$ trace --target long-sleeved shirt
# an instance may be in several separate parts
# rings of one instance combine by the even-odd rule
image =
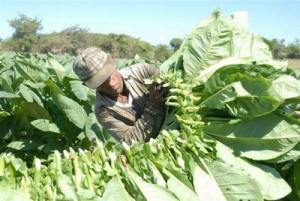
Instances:
[[[148,141],[152,138],[155,138],[159,133],[164,117],[165,111],[164,104],[159,104],[149,101],[149,91],[147,87],[144,83],[144,79],[154,76],[159,74],[159,69],[152,65],[144,63],[139,63],[123,69],[119,70],[124,80],[125,85],[129,92],[128,103],[124,104],[114,101],[104,94],[97,91],[96,97],[95,112],[97,118],[100,124],[117,140],[126,142],[127,144],[131,144],[132,140],[139,141]]]

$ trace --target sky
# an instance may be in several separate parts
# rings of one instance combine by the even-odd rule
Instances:
[[[285,40],[287,44],[295,41],[295,39],[300,39],[300,0],[193,0],[0,0],[0,38],[5,39],[11,37],[14,31],[9,25],[8,21],[17,18],[21,13],[31,18],[37,18],[41,20],[43,28],[39,33],[46,33],[59,32],[66,28],[77,25],[81,28],[87,29],[93,33],[100,33],[105,34],[112,33],[129,35],[151,43],[152,45],[167,44],[175,37],[183,39],[188,34],[203,20],[207,18],[215,9],[220,9],[223,16],[228,16],[237,11],[247,11],[249,18],[249,31],[263,36],[268,39],[276,38]]]

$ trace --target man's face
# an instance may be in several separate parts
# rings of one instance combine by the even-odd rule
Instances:
[[[123,79],[121,75],[118,71],[114,71],[108,79],[102,84],[97,88],[100,91],[106,94],[114,96],[117,96],[122,93],[123,89]]]

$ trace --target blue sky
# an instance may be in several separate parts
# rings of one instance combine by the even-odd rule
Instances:
[[[300,0],[201,0],[151,0],[118,0],[23,0],[0,0],[0,38],[5,39],[12,36],[13,31],[7,21],[18,17],[18,13],[22,13],[32,18],[36,17],[42,20],[43,30],[39,33],[47,33],[58,32],[68,27],[78,25],[82,28],[87,28],[90,32],[99,33],[124,33],[148,42],[154,45],[161,44],[168,44],[172,38],[176,37],[183,38],[190,32],[203,20],[211,14],[213,10],[219,8],[225,16],[231,15],[236,11],[247,11],[249,15],[249,30],[270,39],[274,38],[285,39],[287,43],[293,42],[296,38],[300,39]]]

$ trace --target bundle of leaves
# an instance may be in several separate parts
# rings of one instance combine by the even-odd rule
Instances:
[[[156,80],[166,82],[169,87],[172,95],[168,97],[168,104],[175,107],[176,119],[172,118],[174,110],[168,115],[165,124],[165,129],[173,127],[177,120],[183,136],[200,136],[201,141],[200,146],[203,154],[218,158],[225,164],[246,172],[256,183],[256,188],[260,190],[261,198],[254,198],[271,200],[281,198],[289,194],[291,189],[276,170],[277,169],[285,179],[290,181],[294,192],[290,195],[292,200],[299,200],[299,175],[300,141],[300,122],[296,115],[300,100],[300,83],[298,73],[288,68],[287,64],[273,60],[268,46],[262,37],[248,32],[247,14],[243,12],[238,12],[228,18],[220,18],[220,12],[216,11],[206,20],[199,25],[192,33],[187,36],[178,52],[160,67],[165,75]],[[244,199],[238,196],[227,200]],[[267,179],[265,175],[271,176],[273,180]],[[273,193],[270,189],[276,189]],[[245,191],[240,189],[240,193]]]

